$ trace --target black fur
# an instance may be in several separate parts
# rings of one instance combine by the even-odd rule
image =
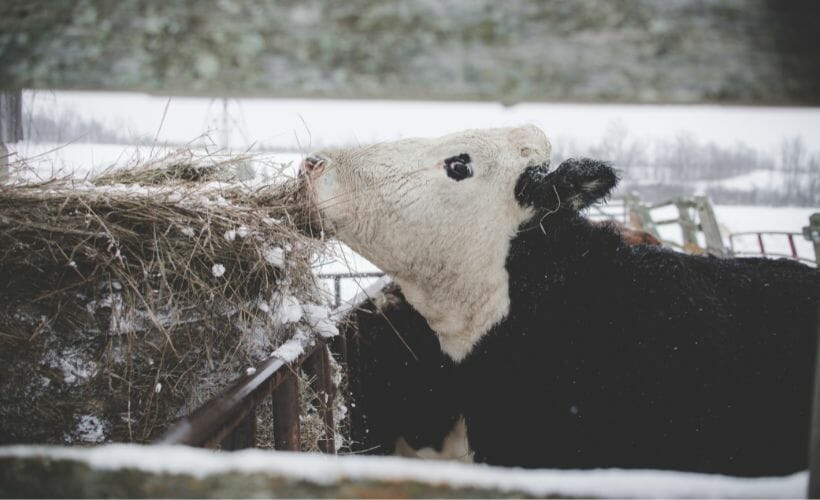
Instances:
[[[549,173],[549,163],[528,167],[518,180],[515,189],[515,196],[521,205],[556,211],[560,209],[579,210],[589,206],[607,195],[618,182],[617,174],[608,163],[587,158],[565,160],[555,171]]]
[[[410,306],[396,286],[392,285],[383,292],[389,305],[380,309],[371,299],[352,314],[343,330],[347,337],[351,437],[353,451],[377,454],[393,454],[397,438],[404,437],[413,448],[431,447],[440,451],[445,437],[452,429],[460,415],[452,360],[442,353],[437,338],[423,317]]]
[[[565,468],[651,468],[755,476],[788,474],[806,468],[811,392],[816,349],[820,272],[793,261],[762,259],[723,259],[687,255],[651,246],[627,246],[610,226],[590,224],[569,207],[557,211],[548,199],[529,224],[524,224],[512,242],[507,260],[511,305],[509,315],[482,338],[471,353],[456,367],[442,353],[426,322],[405,302],[388,315],[421,360],[416,362],[379,315],[360,317],[356,362],[350,363],[355,397],[354,426],[363,445],[389,453],[397,436],[405,435],[413,446],[437,445],[461,413],[466,417],[469,440],[477,461],[510,466]],[[566,200],[596,172],[604,176],[599,186],[615,186],[616,176],[605,164],[592,162],[578,171],[563,166],[540,179]],[[549,198],[531,183],[538,178],[530,174],[516,186],[516,196],[525,192],[524,204]]]
[[[542,219],[541,226],[522,231],[513,241],[507,264],[510,280],[511,309],[507,318],[488,333],[460,366],[469,439],[479,462],[530,467],[583,468],[612,467],[668,469],[753,476],[791,473],[806,468],[812,378],[815,356],[820,272],[793,261],[758,259],[722,259],[688,255],[648,246],[629,247],[607,227],[594,227],[573,212],[559,212]]]

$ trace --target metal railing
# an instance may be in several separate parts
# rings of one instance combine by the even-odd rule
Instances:
[[[803,238],[803,234],[796,232],[774,231],[744,231],[729,234],[730,250],[732,256],[751,256],[782,257],[789,258],[812,265],[817,262],[813,259],[799,255],[795,242],[795,237],[799,238]],[[789,249],[789,253],[774,251],[766,248],[764,236],[784,237],[788,243]],[[736,245],[736,240],[741,240],[750,236],[754,236],[757,247],[757,251],[743,250],[739,250]]]
[[[257,446],[256,407],[268,397],[272,398],[274,449],[296,451],[301,447],[300,419],[300,395],[298,370],[305,369],[312,377],[312,385],[316,395],[315,399],[324,427],[324,432],[318,443],[320,450],[327,453],[335,453],[335,428],[334,421],[335,389],[332,378],[329,349],[323,339],[310,336],[287,341],[287,350],[301,349],[302,354],[287,363],[289,356],[280,346],[266,361],[259,364],[221,393],[207,402],[176,424],[154,443],[168,445],[177,444],[235,450]]]
[[[332,280],[333,284],[334,298],[333,304],[334,308],[338,308],[342,305],[341,300],[341,286],[342,280],[346,280],[350,279],[354,280],[358,279],[375,278],[381,278],[386,274],[382,272],[351,272],[349,273],[324,273],[316,275],[318,278],[324,280]]]

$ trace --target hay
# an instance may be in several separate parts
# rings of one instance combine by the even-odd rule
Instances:
[[[190,158],[126,171],[109,172],[81,185],[60,179],[38,184],[0,185],[0,443],[40,443],[149,442],[169,425],[220,390],[250,365],[261,360],[298,328],[309,328],[301,318],[300,304],[321,302],[310,266],[323,245],[313,238],[315,215],[306,208],[305,193],[295,181],[250,191],[239,184],[213,181],[231,178],[223,175],[228,162],[203,168]]]

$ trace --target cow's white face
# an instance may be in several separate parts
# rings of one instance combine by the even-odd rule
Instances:
[[[302,163],[324,222],[341,240],[385,271],[400,285],[407,299],[426,319],[439,338],[443,351],[458,361],[468,354],[477,340],[506,315],[509,309],[508,278],[505,266],[510,242],[521,223],[533,216],[534,197],[542,196],[555,200],[556,188],[536,189],[548,170],[551,145],[544,133],[534,126],[467,131],[433,139],[410,139],[361,147],[317,152]]]
[[[316,201],[324,217],[323,224],[331,227],[337,237],[385,271],[400,285],[409,302],[422,314],[439,337],[443,350],[455,360],[460,360],[468,353],[475,341],[508,312],[509,302],[505,264],[510,240],[520,224],[532,215],[531,209],[520,204],[514,196],[516,182],[527,167],[547,163],[552,149],[542,130],[530,127],[466,131],[434,139],[410,139],[362,147],[318,152],[310,157],[302,167],[309,172]]]

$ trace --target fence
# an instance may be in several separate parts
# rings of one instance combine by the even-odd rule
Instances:
[[[799,255],[795,242],[795,238],[803,238],[803,234],[795,232],[771,231],[748,231],[729,234],[730,248],[731,255],[736,256],[743,256],[760,255],[768,257],[783,257],[792,259],[809,264],[816,264],[815,260]],[[780,237],[788,243],[789,252],[782,252],[775,250],[767,249],[764,237]],[[757,247],[757,251],[742,250],[737,248],[736,242],[747,237],[754,237]]]
[[[628,216],[627,224],[650,233],[667,246],[689,253],[707,253],[717,256],[726,256],[727,254],[714,211],[708,198],[704,196],[698,196],[692,199],[677,198],[652,204],[643,204],[636,195],[628,195],[624,199]],[[662,237],[659,231],[659,226],[676,225],[680,226],[682,233],[682,244]],[[667,207],[675,207],[679,215],[675,218],[654,221],[652,214],[653,210],[661,209]],[[701,245],[698,236],[699,230],[703,235],[705,244]]]
[[[333,283],[334,302],[332,303],[336,309],[342,305],[341,297],[342,293],[341,285],[343,280],[351,280],[375,278],[379,278],[385,275],[381,272],[353,272],[351,273],[327,273],[319,274],[317,277],[322,280],[331,280]]]
[[[305,369],[312,377],[312,382],[321,418],[324,424],[324,433],[319,442],[319,449],[326,453],[335,453],[335,429],[334,418],[335,388],[333,384],[328,346],[322,339],[305,337],[289,340],[287,349],[298,348],[303,353],[288,364],[281,348],[273,353],[269,359],[255,367],[220,394],[207,402],[175,425],[158,440],[155,444],[175,444],[210,447],[218,447],[228,450],[236,450],[255,446],[257,432],[256,407],[268,397],[272,397],[274,449],[295,451],[300,449],[300,398],[298,370]]]

